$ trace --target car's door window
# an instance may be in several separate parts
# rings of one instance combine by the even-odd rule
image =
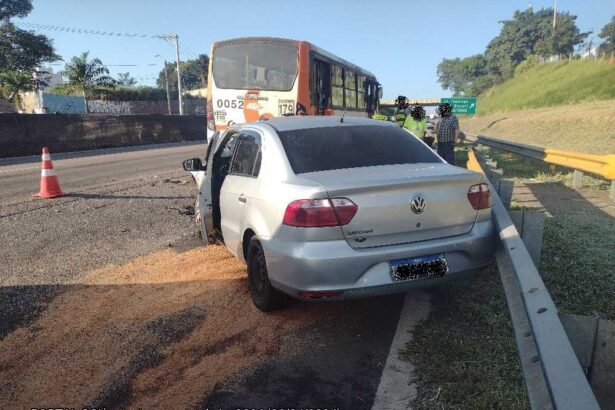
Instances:
[[[255,177],[259,175],[261,160],[261,138],[259,134],[253,131],[246,131],[241,132],[234,158],[231,167],[230,174]]]
[[[209,142],[204,159],[205,169],[206,170],[211,155],[212,149],[215,144],[216,143],[219,136],[219,131],[216,131],[210,139]]]

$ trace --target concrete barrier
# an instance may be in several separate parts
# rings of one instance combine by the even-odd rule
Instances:
[[[0,158],[41,154],[41,147],[48,146],[51,152],[66,152],[105,148],[206,139],[205,117],[201,115],[170,116],[166,115],[73,115],[55,114],[51,115],[39,114],[0,114]]]

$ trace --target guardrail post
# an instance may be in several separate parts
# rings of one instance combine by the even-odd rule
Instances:
[[[583,172],[576,170],[574,170],[573,175],[573,179],[572,184],[573,188],[581,188],[582,186]]]
[[[612,180],[611,180],[610,197],[611,200],[614,201],[615,201],[615,179],[614,179]]]

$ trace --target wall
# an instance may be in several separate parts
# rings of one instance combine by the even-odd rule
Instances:
[[[75,96],[69,96],[43,93],[43,102],[44,112],[50,114],[56,113],[71,114],[81,114],[85,113],[85,102],[83,97]]]
[[[168,114],[168,108],[167,101],[118,101],[96,100],[92,100],[88,102],[88,109],[89,113],[97,113],[123,115],[138,114]],[[204,115],[205,111],[205,99],[199,98],[184,98],[184,114]],[[171,111],[174,115],[178,113],[178,102],[175,100],[171,100]]]
[[[14,113],[16,112],[15,107],[13,103],[0,98],[0,113]]]
[[[42,147],[47,146],[51,152],[64,152],[157,143],[176,142],[188,140],[206,140],[205,117],[201,115],[171,116],[167,115],[134,115],[118,116],[96,115],[34,114],[0,114],[0,158],[40,154]]]

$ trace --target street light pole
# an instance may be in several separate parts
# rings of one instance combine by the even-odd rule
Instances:
[[[167,103],[168,109],[168,114],[170,115],[172,114],[171,107],[170,98],[169,85],[167,69],[167,62],[165,58],[164,63],[164,72],[166,88]]]
[[[177,72],[178,80],[179,114],[182,115],[184,114],[183,99],[182,93],[181,72],[180,61],[179,46],[178,35],[175,35],[174,38],[175,40],[176,52]]]
[[[171,35],[163,35],[159,37],[167,41],[174,40],[176,51],[177,77],[178,75],[178,94],[179,112],[180,116],[184,114],[183,100],[182,92],[181,69],[180,65],[181,61],[180,62],[179,43],[179,38],[177,34]]]

